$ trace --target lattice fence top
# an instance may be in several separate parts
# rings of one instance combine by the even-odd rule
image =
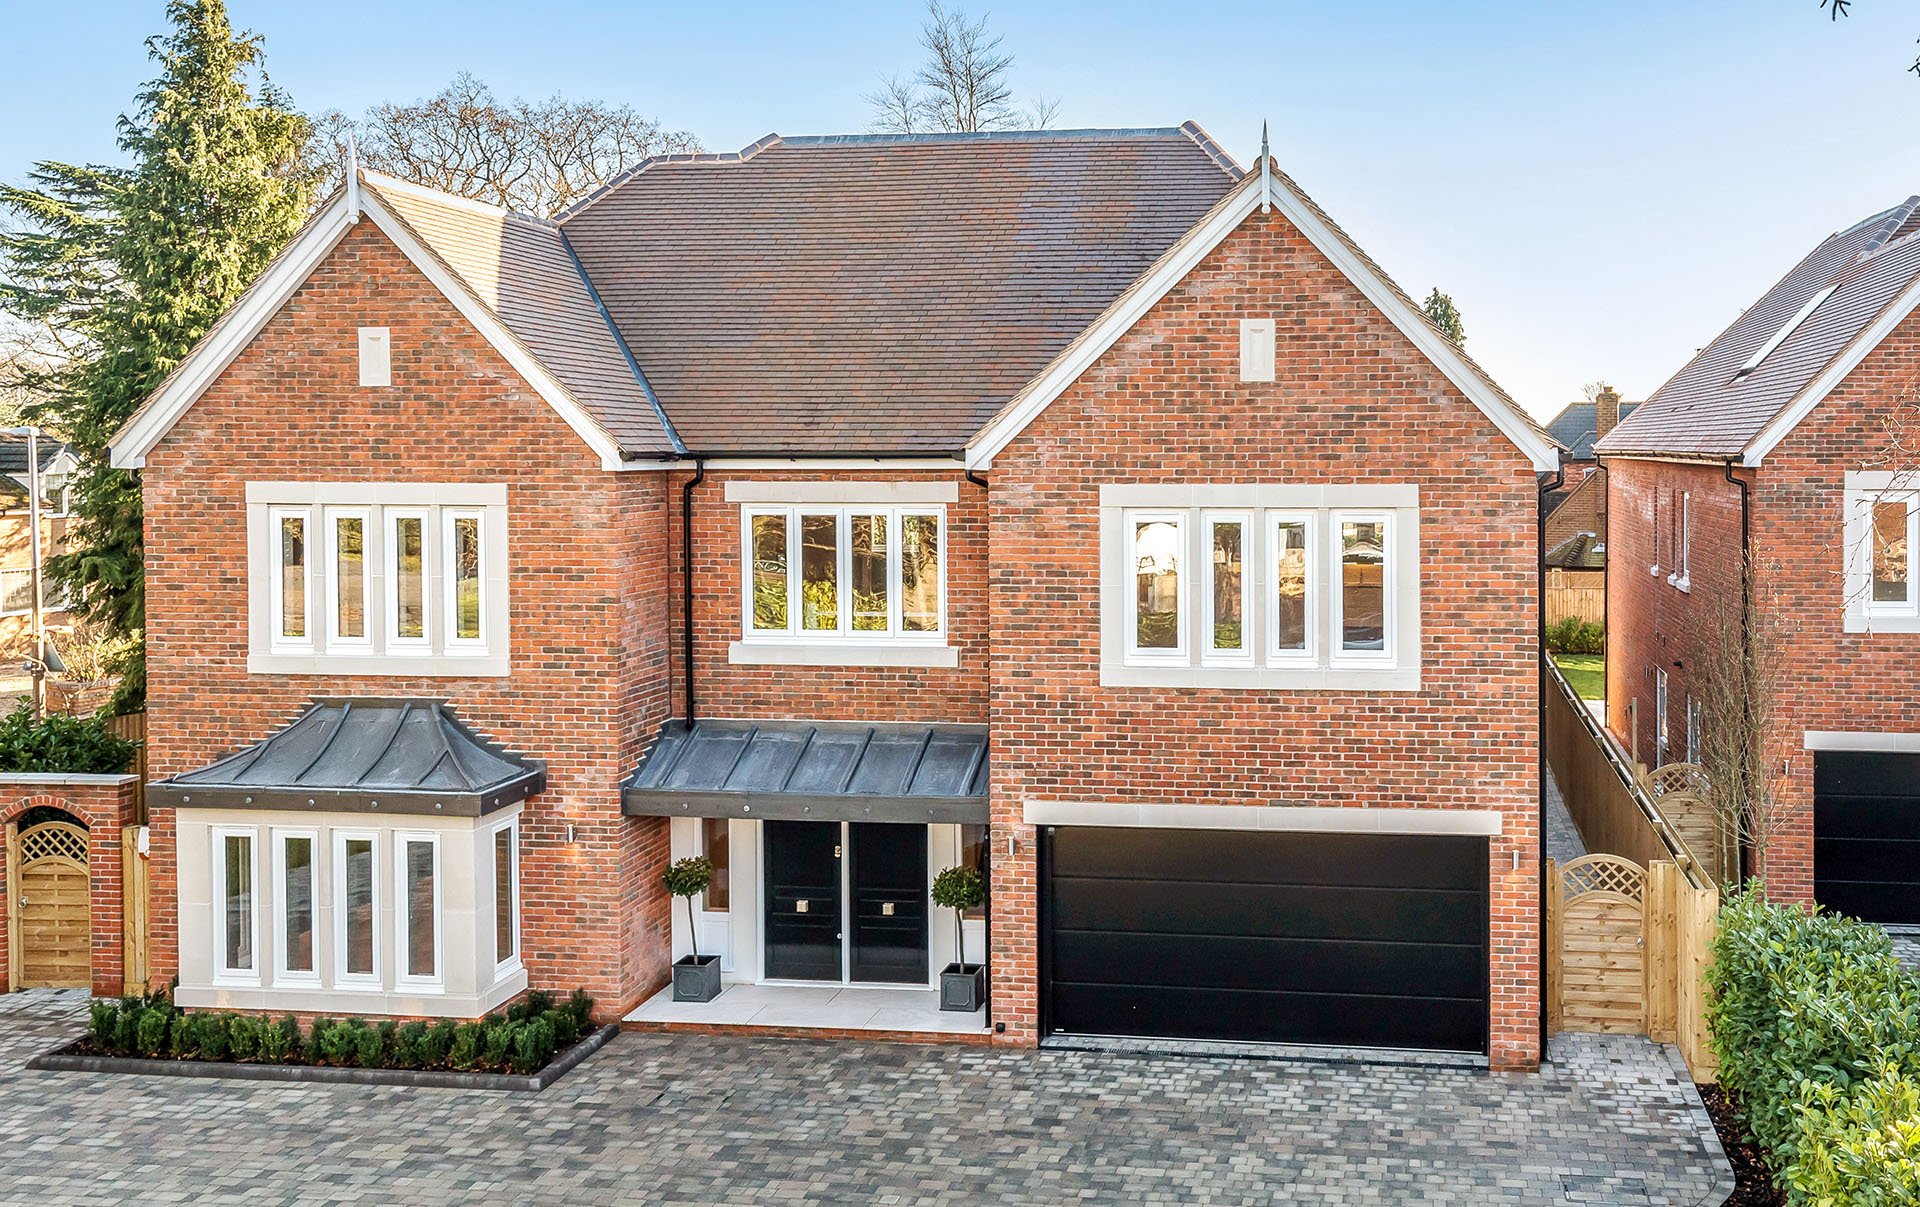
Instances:
[[[1705,800],[1711,797],[1711,783],[1703,767],[1693,763],[1671,763],[1662,765],[1648,774],[1647,783],[1650,794],[1657,799],[1671,792],[1685,792]]]
[[[25,863],[48,857],[62,857],[72,860],[84,867],[88,864],[88,834],[85,829],[68,823],[48,822],[33,827],[21,833],[19,837],[21,862]]]
[[[1569,862],[1560,869],[1567,901],[1591,892],[1610,892],[1637,902],[1642,901],[1646,879],[1646,871],[1631,861],[1615,856],[1601,854],[1585,856]]]

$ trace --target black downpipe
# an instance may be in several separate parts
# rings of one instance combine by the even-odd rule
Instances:
[[[1752,636],[1745,631],[1752,619],[1752,567],[1750,563],[1750,486],[1744,479],[1734,476],[1734,459],[1728,458],[1723,465],[1724,478],[1739,490],[1741,503],[1741,554],[1740,563],[1742,611],[1741,615],[1742,637],[1750,641]],[[1752,868],[1751,853],[1743,841],[1739,854],[1741,884],[1745,884],[1750,877]]]
[[[1543,479],[1538,486],[1536,508],[1536,615],[1539,664],[1537,668],[1537,732],[1544,741],[1547,721],[1547,692],[1550,687],[1546,668],[1547,650],[1545,608],[1546,575],[1547,571],[1545,537],[1547,514],[1545,503],[1547,496],[1565,484],[1565,467],[1558,466],[1550,479]],[[1542,874],[1539,879],[1538,938],[1538,965],[1541,969],[1538,1022],[1540,1051],[1544,1059],[1549,1036],[1544,969],[1551,954],[1547,952],[1547,882]],[[1543,872],[1547,863],[1545,801],[1546,777],[1551,774],[1545,763],[1545,750],[1539,751],[1540,798],[1536,821],[1538,849],[1536,867]]]
[[[696,718],[696,706],[694,660],[693,581],[693,545],[691,532],[693,492],[705,479],[705,460],[697,459],[695,475],[683,486],[682,499],[683,614],[683,657],[685,686],[686,724],[691,730]]]
[[[984,490],[990,489],[988,480],[978,474],[970,469],[964,472],[967,480],[977,485]]]

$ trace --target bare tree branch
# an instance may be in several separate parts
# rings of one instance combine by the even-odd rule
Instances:
[[[884,76],[878,89],[865,97],[874,115],[870,127],[874,131],[909,133],[925,130],[954,133],[1012,129],[1038,129],[1050,126],[1059,113],[1060,101],[1040,96],[1023,109],[1015,105],[1009,75],[1015,58],[1001,49],[1003,37],[989,33],[987,15],[971,20],[964,11],[944,8],[939,0],[929,0],[919,40],[927,57],[911,78]]]
[[[912,81],[903,79],[895,74],[883,77],[879,88],[864,97],[874,114],[868,129],[873,132],[909,134],[917,132],[921,108],[921,100]]]

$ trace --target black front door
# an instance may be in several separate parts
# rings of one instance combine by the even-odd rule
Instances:
[[[925,984],[928,977],[927,934],[928,916],[927,853],[928,832],[924,826],[905,824],[849,823],[851,858],[849,870],[852,934],[850,948],[851,980],[863,982],[899,982]]]
[[[839,822],[765,821],[767,903],[765,953],[768,978],[842,981],[841,826]]]

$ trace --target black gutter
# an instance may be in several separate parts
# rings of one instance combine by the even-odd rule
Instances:
[[[683,610],[683,656],[685,687],[686,722],[690,727],[696,719],[694,657],[693,582],[693,544],[691,532],[693,490],[703,482],[705,475],[705,460],[696,460],[696,474],[683,486],[682,503]]]
[[[711,450],[681,450],[671,453],[645,455],[625,454],[627,460],[655,459],[667,461],[745,459],[800,461],[820,460],[917,460],[963,462],[963,456],[951,452],[901,451],[875,451]]]
[[[1734,475],[1735,458],[1727,458],[1723,464],[1723,476],[1739,490],[1741,502],[1741,624],[1743,643],[1751,640],[1751,635],[1747,630],[1752,620],[1752,574],[1750,542],[1750,484]],[[1750,873],[1748,844],[1742,841],[1739,853],[1741,882],[1745,883]],[[1741,707],[1750,707],[1744,699]],[[1721,869],[1714,869],[1716,876]]]
[[[1550,686],[1547,674],[1546,575],[1547,571],[1545,539],[1547,516],[1545,506],[1546,496],[1565,485],[1564,465],[1556,467],[1551,478],[1538,481],[1536,506],[1536,620],[1539,664],[1537,668],[1537,734],[1544,738],[1547,722],[1547,692]],[[1536,819],[1537,841],[1537,867],[1543,873],[1546,865],[1546,777],[1550,774],[1543,747],[1538,753],[1537,768],[1541,777],[1539,806]],[[1548,887],[1544,874],[1538,877],[1539,896],[1537,949],[1539,953],[1539,967],[1543,970],[1552,956],[1547,950]],[[1544,973],[1540,979],[1539,1012],[1539,1039],[1543,1059],[1550,1037]]]
[[[634,378],[653,410],[673,450],[678,454],[685,455],[686,448],[621,332],[618,328],[565,234],[556,227],[555,232],[605,325],[620,351]]]

